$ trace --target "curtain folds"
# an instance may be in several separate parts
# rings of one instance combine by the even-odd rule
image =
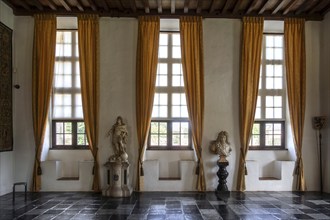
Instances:
[[[56,16],[54,15],[38,14],[34,16],[35,25],[34,23],[34,34],[32,78],[32,102],[33,124],[35,143],[36,147],[35,152],[35,159],[33,171],[33,180],[32,191],[36,192],[41,189],[41,173],[40,160],[46,127],[50,101],[53,80],[55,56],[56,34]]]
[[[288,99],[289,108],[291,124],[294,140],[297,160],[296,161],[295,173],[297,176],[297,182],[296,189],[300,191],[305,191],[306,189],[304,178],[302,155],[302,142],[304,122],[305,115],[306,71],[305,38],[305,20],[303,19],[287,18],[284,22],[285,55],[286,74]]]
[[[261,60],[262,43],[263,33],[263,18],[259,17],[243,17],[243,32],[241,56],[240,90],[240,140],[241,144],[237,184],[237,191],[244,191],[246,187],[245,184],[245,174],[247,173],[246,166],[246,156],[248,151],[250,136],[253,125],[255,113],[258,91],[259,79]]]
[[[192,132],[194,146],[196,154],[198,160],[196,169],[197,181],[196,189],[199,191],[205,191],[206,189],[202,155],[202,140],[203,128],[204,106],[204,74],[203,51],[203,34],[202,17],[192,17],[186,16],[184,17],[180,17],[180,29],[181,43],[182,63],[186,97],[189,116]]]
[[[94,158],[93,177],[93,184],[92,189],[96,192],[100,192],[100,178],[99,173],[98,152],[99,106],[99,17],[96,15],[86,15],[78,15],[78,29],[80,72],[81,84],[82,102],[85,127],[90,149]]]
[[[160,29],[160,19],[156,16],[140,16],[138,23],[138,33],[136,69],[136,110],[137,130],[137,134],[139,147],[139,151],[137,171],[137,186],[136,190],[139,191],[143,190],[143,157],[148,134],[150,127],[154,96],[155,91],[156,75],[158,60],[159,35]]]

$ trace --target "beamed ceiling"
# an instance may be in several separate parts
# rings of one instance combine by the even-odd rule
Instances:
[[[15,15],[32,15],[36,13],[55,13],[58,15],[65,15],[70,16],[85,13],[96,13],[101,16],[122,17],[136,17],[142,15],[158,15],[165,18],[178,17],[182,15],[194,15],[206,17],[223,18],[240,18],[244,16],[263,16],[267,19],[282,19],[286,17],[302,17],[308,20],[322,20],[324,16],[330,9],[330,0],[2,0],[13,9]]]

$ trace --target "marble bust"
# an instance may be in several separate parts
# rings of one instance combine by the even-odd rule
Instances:
[[[210,147],[210,149],[211,153],[219,155],[219,162],[228,162],[226,158],[229,156],[232,150],[232,149],[228,140],[228,132],[224,131],[221,131],[218,135],[216,140],[211,142]]]

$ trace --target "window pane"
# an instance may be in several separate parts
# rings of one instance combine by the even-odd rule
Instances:
[[[157,75],[156,82],[156,86],[162,87],[166,87],[167,85],[167,76],[161,75]]]
[[[281,135],[274,135],[274,146],[281,146]]]
[[[159,71],[158,74],[165,75],[167,75],[168,70],[167,67],[168,65],[165,63],[160,63],[158,66],[159,70],[158,68]]]
[[[85,133],[85,127],[84,122],[77,122],[77,132],[80,133]]]
[[[72,117],[72,110],[71,106],[67,107],[62,107],[62,114],[64,118],[68,118]]]
[[[187,106],[181,106],[181,117],[184,118],[188,118],[188,113]]]
[[[282,78],[274,78],[274,89],[282,89]]]
[[[277,123],[275,124],[274,125],[274,134],[281,134],[282,132],[282,125],[278,123]]]
[[[181,94],[179,93],[173,93],[172,96],[172,105],[180,105],[181,104],[180,97],[181,99]]]
[[[159,117],[159,106],[153,106],[152,117],[154,118]]]
[[[180,47],[176,46],[173,46],[172,51],[172,57],[175,58],[181,58],[181,51]]]
[[[274,70],[275,68],[274,75],[278,77],[282,77],[283,75],[283,66],[281,65],[274,65]]]
[[[167,94],[163,93],[159,93],[159,101],[160,105],[167,105],[168,101],[167,98]]]
[[[158,123],[159,122],[151,122],[151,133],[153,134],[158,133],[158,128],[159,130]]]
[[[275,48],[275,57],[273,57],[277,60],[282,60],[283,58],[283,50],[280,48]]]
[[[162,45],[167,45],[168,43],[168,34],[160,34],[159,40],[159,44]]]
[[[160,106],[159,109],[159,117],[163,117],[166,118],[167,116],[167,106]]]
[[[266,107],[273,107],[274,106],[273,101],[274,100],[273,96],[266,96]]]
[[[182,122],[181,125],[181,133],[188,133],[189,131],[189,123],[187,122]]]
[[[274,37],[272,36],[266,36],[266,47],[273,47],[274,45]]]
[[[64,145],[72,145],[72,134],[66,134],[64,135],[65,141]]]
[[[253,126],[252,130],[252,134],[260,134],[260,124],[258,124],[254,123]]]
[[[180,106],[172,106],[172,117],[180,117],[180,115],[181,111]]]
[[[56,137],[56,145],[64,145],[63,139],[63,135],[61,134],[57,134]]]
[[[274,81],[273,80],[275,79],[268,77],[266,79],[266,89],[274,89]]]
[[[159,49],[159,58],[167,58],[168,57],[168,53],[167,46],[160,46]]]
[[[265,145],[268,146],[273,146],[273,137],[270,135],[266,135],[265,142],[266,142]]]
[[[63,123],[61,122],[57,122],[56,125],[56,133],[63,133],[64,131],[63,127]]]
[[[72,133],[72,123],[70,122],[65,122],[64,125],[64,133]]]
[[[71,44],[65,44],[63,47],[64,51],[63,56],[68,57],[72,56],[72,48]]]
[[[162,134],[167,134],[167,123],[159,123],[159,133]]]
[[[181,64],[177,63],[173,63],[175,64],[172,64],[172,74],[175,75],[182,75],[182,68]]]
[[[281,36],[275,36],[274,39],[274,46],[277,47],[283,47],[283,37]]]
[[[180,46],[180,35],[178,34],[172,34],[172,44],[175,45]]]
[[[159,138],[158,140],[158,135],[151,135],[151,145],[154,146],[158,146],[159,144],[158,145]]]
[[[282,108],[274,108],[274,118],[278,119],[282,118]]]
[[[273,48],[266,48],[266,58],[267,60],[271,60],[274,59],[274,52]]]
[[[280,96],[274,96],[274,106],[277,107],[282,107],[282,97]]]
[[[172,86],[176,87],[181,86],[181,83],[182,79],[181,81],[182,76],[178,75],[173,75],[172,78]]]
[[[175,146],[179,146],[180,144],[180,135],[172,135],[172,145]]]
[[[273,134],[273,124],[267,123],[266,122],[265,129],[266,129],[265,133],[268,134]]]
[[[272,65],[266,65],[266,76],[273,76],[274,74],[274,66]]]
[[[175,133],[180,133],[180,123],[178,122],[173,122],[172,125],[172,132]]]
[[[166,146],[167,144],[167,136],[165,135],[159,135],[159,145],[162,146]]]
[[[252,135],[252,143],[250,143],[254,146],[260,146],[260,136],[258,135]]]
[[[181,105],[187,105],[186,102],[186,98],[185,93],[181,93]]]
[[[255,113],[255,119],[260,119],[261,117],[261,109],[257,107]]]
[[[189,144],[189,136],[187,135],[181,135],[181,146],[188,146]]]
[[[77,137],[77,145],[85,145],[85,135],[83,134],[78,134]]]

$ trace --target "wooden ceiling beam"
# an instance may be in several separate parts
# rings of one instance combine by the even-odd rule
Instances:
[[[226,0],[226,2],[222,10],[222,14],[226,13],[226,12],[228,9],[232,1],[233,0]]]
[[[71,8],[66,1],[67,0],[58,0],[64,8],[68,11],[72,11]]]
[[[247,11],[246,14],[250,14],[254,9],[259,0],[253,0],[249,6]]]
[[[144,5],[145,9],[145,13],[149,14],[150,13],[150,9],[149,0],[143,0]]]
[[[93,11],[97,11],[97,7],[94,3],[93,0],[87,0],[89,4]]]
[[[57,10],[57,6],[54,4],[52,0],[44,0],[47,5],[53,10],[56,11]]]
[[[212,1],[209,11],[210,14],[214,12],[216,8],[216,2],[217,4],[219,0],[212,0]]]
[[[272,13],[273,14],[275,14],[288,2],[284,0],[279,0],[276,6],[275,7],[275,8]]]
[[[175,0],[171,0],[171,14],[174,14],[175,12]]]
[[[301,0],[294,0],[290,2],[284,10],[283,14],[285,15],[289,13],[294,6],[296,6],[296,4]]]
[[[19,0],[18,3],[24,8],[29,11],[31,11],[31,9],[29,5],[24,1],[26,0]]]
[[[237,14],[237,12],[238,12],[242,2],[244,1],[242,0],[237,0],[237,1],[233,10],[233,14]]]
[[[101,5],[102,7],[105,11],[109,11],[109,7],[106,1],[104,0],[100,0]]]
[[[135,13],[137,11],[136,4],[135,0],[130,0],[130,2],[131,10]]]
[[[328,0],[320,0],[318,4],[309,11],[308,14],[312,14],[317,11],[320,10],[328,5],[330,1]]]
[[[80,11],[84,11],[84,6],[83,8],[82,4],[80,0],[76,0],[76,2],[77,6],[76,6]]]
[[[37,10],[43,11],[43,6],[40,2],[36,0],[32,0],[33,5],[34,5],[39,9]]]
[[[184,13],[188,13],[189,9],[189,6],[190,0],[185,0],[184,5]]]
[[[161,15],[162,11],[162,0],[157,0],[157,3],[158,13],[160,13]]]
[[[259,14],[265,13],[264,12],[268,6],[270,1],[266,1],[261,8],[258,13]]]
[[[198,0],[197,2],[197,6],[196,13],[199,14],[200,14],[202,10],[202,7],[203,3],[202,5],[203,0]]]

